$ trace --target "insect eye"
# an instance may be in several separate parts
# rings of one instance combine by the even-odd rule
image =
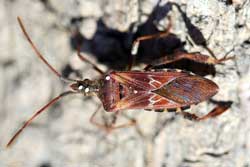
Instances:
[[[86,92],[84,93],[88,93],[90,90],[87,86],[84,91]]]
[[[82,90],[83,89],[83,85],[79,85],[78,88],[78,90]]]

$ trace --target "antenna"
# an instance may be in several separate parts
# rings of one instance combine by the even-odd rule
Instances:
[[[9,147],[20,134],[23,130],[24,129],[29,125],[30,125],[31,122],[40,114],[46,109],[50,106],[52,105],[60,99],[65,96],[68,96],[66,95],[77,93],[72,91],[71,91],[67,91],[62,93],[61,94],[54,98],[50,101],[48,103],[33,114],[24,124],[15,134],[10,140],[6,146],[7,147]]]
[[[74,81],[78,81],[73,79],[63,77],[55,68],[51,66],[48,62],[40,52],[35,45],[28,34],[24,26],[20,17],[17,17],[18,22],[24,34],[24,35],[28,41],[34,51],[38,57],[38,58],[42,60],[55,75],[61,79],[65,81],[70,81],[70,82]]]

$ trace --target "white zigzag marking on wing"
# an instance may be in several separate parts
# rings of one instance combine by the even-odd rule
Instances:
[[[150,105],[152,105],[152,106],[157,102],[161,101],[161,98],[160,98],[157,100],[152,99],[157,96],[155,95],[151,96],[149,99]]]
[[[149,84],[155,88],[157,87],[152,83],[154,83],[163,84],[161,82],[154,79],[150,76],[149,77],[150,81]]]

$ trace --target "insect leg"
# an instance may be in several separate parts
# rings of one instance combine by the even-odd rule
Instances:
[[[78,47],[77,51],[77,55],[82,61],[86,62],[92,66],[94,70],[96,70],[99,74],[104,75],[104,73],[98,66],[93,63],[80,53],[80,47]]]
[[[97,110],[93,113],[90,119],[90,122],[99,128],[106,131],[107,133],[111,132],[111,131],[119,128],[123,128],[135,125],[136,123],[137,122],[133,119],[132,119],[127,123],[126,123],[119,125],[116,126],[115,123],[116,125],[116,121],[119,114],[119,112],[116,112],[112,121],[110,125],[105,123],[106,124],[102,124],[96,121],[95,122],[95,117],[100,110],[101,112],[102,107],[101,109],[101,105],[100,105]]]
[[[100,104],[99,107],[97,109],[92,115],[89,120],[90,122],[91,123],[100,129],[101,129],[107,132],[108,134],[111,130],[110,129],[110,125],[108,125],[108,123],[104,120],[105,122],[103,124],[99,122],[98,123],[95,119],[95,117],[98,115],[96,114],[102,110],[102,106]],[[112,122],[114,122],[113,120]]]
[[[106,130],[107,126],[102,124],[101,124],[95,120],[95,118],[98,112],[100,112],[102,110],[102,106],[100,104],[99,107],[97,109],[92,115],[89,120],[90,122],[91,123],[101,129]]]
[[[141,41],[148,40],[156,38],[160,38],[165,37],[170,33],[170,30],[172,26],[171,18],[168,16],[169,23],[165,31],[163,32],[162,32],[155,34],[148,35],[142,36],[136,39],[133,43],[131,53],[132,55],[136,55],[138,51],[139,45]]]
[[[117,117],[119,116],[120,112],[121,111],[117,111],[114,116],[114,120],[113,118],[112,123],[110,127],[108,128],[111,130],[113,130],[121,128],[126,128],[127,127],[136,125],[136,120],[132,118],[130,118],[126,116],[124,117],[127,119],[129,119],[129,122],[122,124],[118,125],[114,125],[116,124]]]
[[[205,115],[201,117],[199,117],[194,114],[189,113],[181,111],[181,114],[183,114],[185,118],[192,120],[199,121],[204,120],[210,118],[216,117],[220,115],[226,111],[231,106],[232,102],[226,102],[223,104],[218,104],[212,111]]]
[[[212,57],[206,56],[208,55],[203,55],[199,53],[189,53],[178,51],[171,55],[167,55],[158,59],[154,60],[151,64],[146,67],[146,69],[149,69],[155,66],[159,66],[160,65],[172,63],[183,59],[187,59],[196,62],[206,64],[213,64],[213,65],[222,63],[223,62],[232,59],[236,58],[234,56],[228,57],[227,55],[220,59],[216,59]]]
[[[132,68],[135,63],[136,60],[135,55],[130,55],[129,60],[128,67],[127,65],[126,71],[131,71]]]

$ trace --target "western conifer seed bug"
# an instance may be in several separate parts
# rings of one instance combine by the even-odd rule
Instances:
[[[174,111],[181,114],[190,119],[198,121],[217,116],[226,111],[230,105],[218,106],[210,112],[204,116],[200,117],[182,110],[188,108],[192,105],[207,100],[216,94],[218,90],[218,86],[214,82],[210,80],[185,71],[168,69],[159,70],[125,71],[113,71],[105,73],[94,64],[78,52],[79,58],[92,65],[96,71],[103,75],[100,79],[92,80],[87,79],[81,80],[77,80],[63,77],[59,72],[50,65],[37,48],[26,31],[20,18],[18,17],[19,24],[24,34],[35,53],[48,67],[56,76],[64,81],[70,82],[70,90],[62,93],[50,101],[40,109],[34,113],[15,134],[10,140],[7,145],[7,147],[11,145],[21,132],[40,114],[60,99],[71,94],[81,94],[85,96],[89,96],[94,95],[98,96],[102,103],[104,109],[108,112],[116,112],[116,117],[120,110],[133,109],[142,109],[160,111]],[[179,59],[185,58],[203,63],[216,64],[231,58],[223,58],[219,60],[201,54],[181,53],[175,53],[175,55],[170,58],[166,56],[161,61],[157,60],[151,64],[161,64],[176,61]],[[116,118],[115,116],[111,125],[104,125],[99,123],[94,120],[95,115],[101,109],[100,108],[90,117],[90,122],[103,129],[109,131],[116,128],[126,127],[135,124],[135,120],[131,120],[126,124],[115,126]],[[136,40],[134,44],[134,48],[138,47],[139,41],[160,37],[167,35],[170,28],[170,25],[165,33],[141,37]],[[136,53],[135,49],[133,49],[132,53]]]

